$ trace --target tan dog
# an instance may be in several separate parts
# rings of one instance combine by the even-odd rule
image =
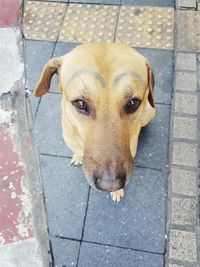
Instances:
[[[146,58],[141,55],[135,50],[125,45],[115,44],[85,44],[77,47],[62,57],[52,58],[45,66],[35,91],[35,96],[41,96],[48,92],[53,74],[57,73],[59,77],[58,86],[62,92],[62,123],[64,139],[67,145],[74,153],[71,163],[74,165],[79,165],[83,164],[83,168],[86,178],[90,185],[100,190],[110,192],[114,202],[119,202],[124,193],[124,188],[129,181],[132,169],[132,162],[135,156],[137,148],[138,138],[141,128],[149,123],[155,117],[155,111],[153,91],[154,85],[154,78],[152,70]]]

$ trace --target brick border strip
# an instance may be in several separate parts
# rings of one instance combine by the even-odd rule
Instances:
[[[197,58],[196,54],[182,53],[176,53],[174,85],[174,94],[172,103],[171,118],[171,127],[170,172],[169,177],[168,202],[168,243],[166,259],[166,267],[194,267],[198,266],[199,258],[198,252],[199,250],[199,211],[198,198],[199,194],[198,187],[198,179],[199,175],[198,162],[199,157],[198,136],[199,123],[198,118],[199,112],[199,108],[198,104],[200,99],[197,82],[198,73],[197,64]]]

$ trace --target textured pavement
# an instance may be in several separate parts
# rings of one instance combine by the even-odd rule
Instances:
[[[50,58],[64,54],[82,42],[121,42],[137,47],[138,51],[147,57],[152,64],[156,81],[155,96],[157,116],[148,126],[142,129],[132,178],[125,191],[125,198],[117,205],[113,204],[109,194],[97,191],[89,187],[85,179],[81,168],[69,166],[72,154],[63,141],[60,120],[60,105],[61,95],[57,88],[57,77],[53,77],[50,92],[41,98],[30,97],[27,101],[27,108],[32,110],[31,128],[34,144],[38,147],[41,174],[43,186],[51,252],[53,266],[87,266],[180,267],[198,267],[199,230],[197,178],[199,174],[198,164],[199,160],[199,105],[199,85],[200,81],[199,50],[199,28],[193,26],[200,22],[199,4],[195,1],[164,1],[156,0],[144,1],[109,0],[63,1],[25,1],[23,31],[25,39],[24,57],[26,70],[26,87],[32,93],[43,67]],[[13,20],[18,26],[17,14],[13,12]],[[28,254],[32,245],[24,243]],[[32,187],[36,198],[38,188]],[[43,254],[48,253],[47,247],[43,247]],[[2,20],[4,27],[8,21]],[[20,255],[22,248],[16,250]],[[177,10],[174,15],[174,4]],[[44,222],[40,225],[45,226]]]
[[[139,51],[149,59],[153,67],[154,73],[156,79],[155,96],[157,115],[156,119],[149,125],[143,129],[140,136],[138,150],[132,179],[125,191],[125,197],[119,205],[114,205],[111,200],[110,195],[105,193],[96,191],[89,187],[80,168],[70,166],[71,151],[67,148],[62,137],[62,132],[60,122],[60,105],[61,95],[56,86],[56,76],[52,82],[50,92],[40,99],[30,97],[34,119],[33,138],[38,147],[40,154],[40,165],[43,182],[50,238],[52,245],[53,262],[55,266],[134,266],[138,267],[145,266],[163,266],[166,240],[167,188],[168,159],[170,115],[172,92],[174,59],[172,50],[145,48],[138,48]],[[43,67],[51,57],[64,55],[79,43],[43,41],[39,40],[26,40],[25,47],[25,52],[27,79],[26,83],[29,90],[33,90]],[[25,34],[31,39],[31,28],[28,33],[25,18]],[[77,12],[76,5],[72,5],[73,10]]]

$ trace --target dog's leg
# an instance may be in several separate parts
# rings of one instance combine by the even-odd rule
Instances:
[[[113,201],[113,202],[117,203],[121,202],[120,201],[124,196],[124,189],[120,189],[120,190],[113,192],[111,192],[111,197]]]
[[[83,159],[83,155],[82,154],[78,154],[78,152],[76,155],[76,152],[73,156],[71,161],[70,164],[74,166],[81,166],[82,164]]]

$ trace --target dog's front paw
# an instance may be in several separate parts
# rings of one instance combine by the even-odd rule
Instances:
[[[72,165],[77,166],[81,166],[82,165],[83,157],[82,155],[78,154],[74,154],[70,163]]]
[[[120,190],[113,192],[111,192],[111,197],[114,203],[119,203],[120,201],[124,196],[124,189],[120,189]]]

